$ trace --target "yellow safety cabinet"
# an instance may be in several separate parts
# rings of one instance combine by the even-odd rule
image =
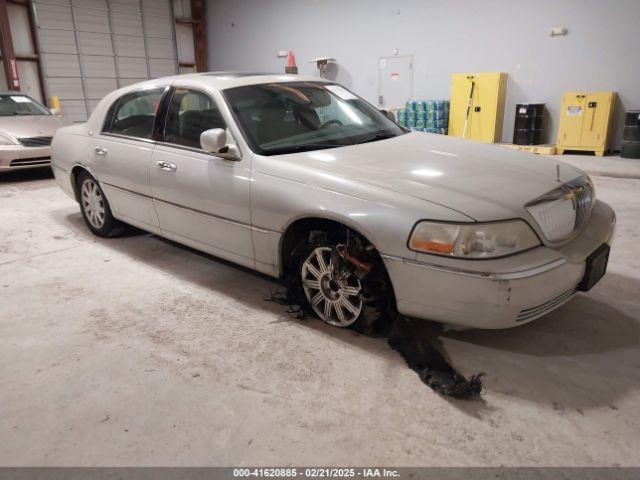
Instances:
[[[448,135],[490,143],[501,141],[506,93],[507,73],[474,73],[472,74],[452,74]]]
[[[602,156],[608,147],[609,128],[613,107],[615,92],[578,93],[571,93],[563,94],[557,140],[557,153],[562,154],[566,150],[578,150],[593,151],[597,156]]]

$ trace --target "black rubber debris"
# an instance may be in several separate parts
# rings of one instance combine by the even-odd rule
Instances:
[[[433,390],[445,396],[461,399],[471,399],[479,397],[484,389],[481,379],[484,373],[473,375],[468,379],[455,370],[436,345],[441,345],[437,338],[437,332],[432,328],[423,328],[424,322],[416,321],[398,315],[393,321],[389,331],[387,322],[383,322],[387,328],[377,329],[378,333],[387,329],[389,346],[401,354],[408,366],[417,373],[420,379]],[[288,287],[274,291],[266,300],[280,304],[288,307],[287,312],[294,318],[300,320],[308,319],[311,314],[305,310],[299,293],[292,292]]]
[[[443,395],[463,399],[470,399],[479,397],[483,390],[481,379],[484,373],[473,375],[468,379],[455,370],[436,346],[437,341],[435,335],[426,336],[417,322],[407,318],[399,317],[393,322],[388,340],[390,347],[399,352],[409,367],[415,371],[423,382],[435,391]]]
[[[272,292],[269,297],[264,300],[282,305],[289,307],[285,311],[294,318],[298,320],[304,320],[308,318],[301,299],[297,296],[291,295],[292,288],[281,288],[283,289],[278,289]]]

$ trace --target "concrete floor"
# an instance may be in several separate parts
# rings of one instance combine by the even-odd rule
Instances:
[[[384,341],[327,326],[316,320],[293,321],[280,305],[263,301],[277,285],[270,279],[146,234],[108,240],[94,238],[84,226],[76,204],[66,197],[45,171],[0,176],[0,465],[418,465],[640,465],[640,221],[640,179],[595,177],[599,197],[611,203],[618,213],[618,232],[606,278],[588,294],[580,295],[557,311],[529,325],[506,331],[472,331],[445,334],[442,340],[455,365],[466,374],[484,371],[487,392],[482,401],[459,401],[442,398],[427,388]]]

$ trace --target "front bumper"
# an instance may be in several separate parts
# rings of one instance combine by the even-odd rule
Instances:
[[[393,285],[399,313],[409,316],[436,321],[467,328],[497,329],[518,326],[540,317],[557,308],[572,297],[585,272],[586,258],[603,243],[611,244],[615,228],[615,214],[607,204],[596,200],[589,222],[576,237],[559,249],[553,249],[543,246],[513,256],[491,260],[462,260],[419,254],[413,259],[382,255]]]
[[[25,147],[21,145],[0,145],[0,171],[6,171],[46,166],[50,165],[51,157],[51,146],[35,147]]]

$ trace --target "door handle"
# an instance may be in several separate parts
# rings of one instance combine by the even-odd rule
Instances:
[[[95,147],[94,148],[94,152],[98,155],[106,155],[107,153],[107,149],[103,147],[99,146]]]
[[[170,172],[174,172],[177,170],[177,166],[174,164],[170,162],[162,161],[158,161],[157,164],[160,169]]]

